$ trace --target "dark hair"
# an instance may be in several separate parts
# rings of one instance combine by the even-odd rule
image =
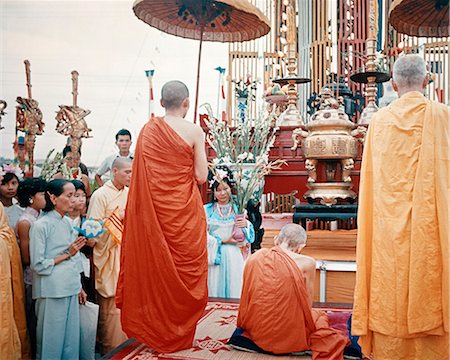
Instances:
[[[39,177],[33,178],[27,178],[20,182],[17,194],[18,201],[20,206],[25,208],[31,205],[31,198],[39,192],[45,192],[46,190],[47,182],[43,179]]]
[[[126,129],[122,129],[120,130],[119,130],[115,136],[116,141],[117,141],[119,136],[129,136],[131,141],[132,137],[130,131]]]
[[[64,158],[65,156],[66,158],[67,153],[71,152],[72,150],[70,146],[68,145],[66,145],[63,150],[62,153]],[[82,149],[78,148],[78,152],[81,157],[81,150]]]
[[[75,191],[80,190],[82,190],[85,194],[86,196],[86,190],[85,186],[83,182],[79,180],[71,180],[71,181],[75,188]]]
[[[5,185],[9,182],[14,178],[19,182],[19,180],[18,176],[14,173],[10,172],[6,172],[6,173],[3,177],[3,179],[1,183],[1,185]]]
[[[225,176],[220,183],[215,177],[215,173],[210,170],[209,169],[208,176],[208,180],[210,188],[212,192],[212,202],[215,202],[216,200],[214,197],[214,191],[217,189],[221,182],[225,182],[230,188],[233,188],[234,184],[235,184],[232,171],[226,166],[224,165],[220,165],[216,166],[217,171],[218,170],[222,170],[227,172],[226,178]]]
[[[51,201],[50,198],[50,194],[54,195],[58,197],[64,192],[64,189],[63,189],[66,184],[71,183],[71,181],[64,179],[54,179],[47,183],[47,185],[45,195],[46,205],[44,209],[43,210],[44,212],[48,212],[54,210],[54,205]]]

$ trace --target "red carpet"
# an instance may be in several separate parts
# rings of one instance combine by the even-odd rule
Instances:
[[[117,359],[131,360],[160,359],[195,360],[212,359],[222,360],[231,359],[241,360],[260,359],[294,359],[298,360],[311,359],[310,355],[284,356],[274,356],[244,352],[236,350],[227,345],[227,341],[235,329],[239,304],[237,303],[218,301],[210,301],[207,306],[204,314],[198,324],[195,339],[195,346],[190,349],[170,354],[158,354],[143,344],[134,339],[130,339],[112,352],[106,355],[103,359]],[[327,312],[330,326],[343,332],[348,334],[347,325],[347,321],[351,313],[351,309],[347,309],[332,307],[320,307],[320,309]]]

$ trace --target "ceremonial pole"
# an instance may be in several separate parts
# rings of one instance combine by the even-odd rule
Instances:
[[[153,77],[155,70],[153,69],[149,70],[145,70],[146,77],[148,78],[149,84],[149,111],[148,113],[149,119],[153,117],[154,117],[154,113],[153,106],[154,101],[153,82]]]

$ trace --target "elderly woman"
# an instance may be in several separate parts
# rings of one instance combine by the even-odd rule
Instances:
[[[233,179],[232,172],[225,166],[219,166],[215,175],[210,171],[208,178],[213,196],[212,202],[205,205],[208,230],[208,295],[211,297],[234,298],[240,298],[242,286],[244,263],[245,263],[244,256],[249,251],[250,245],[254,240],[254,230],[252,224],[246,219],[236,219],[237,209],[231,202],[231,190],[233,186]],[[244,234],[244,240],[235,239],[235,227],[241,228]]]
[[[81,287],[80,274],[83,270],[80,256],[78,252],[86,243],[85,237],[80,237],[73,241],[72,228],[65,214],[73,210],[75,203],[75,187],[69,180],[55,179],[48,183],[45,194],[46,204],[43,216],[32,225],[30,233],[30,256],[33,273],[32,293],[36,303],[37,326],[36,330],[37,346],[37,359],[78,359],[80,343],[79,304],[86,302],[86,295]]]

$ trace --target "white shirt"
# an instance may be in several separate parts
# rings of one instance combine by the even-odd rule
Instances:
[[[111,171],[113,162],[116,158],[121,157],[119,153],[106,157],[99,167],[96,173],[97,175],[102,176]],[[130,152],[128,156],[122,158],[128,158],[132,160],[133,158],[133,153]]]

